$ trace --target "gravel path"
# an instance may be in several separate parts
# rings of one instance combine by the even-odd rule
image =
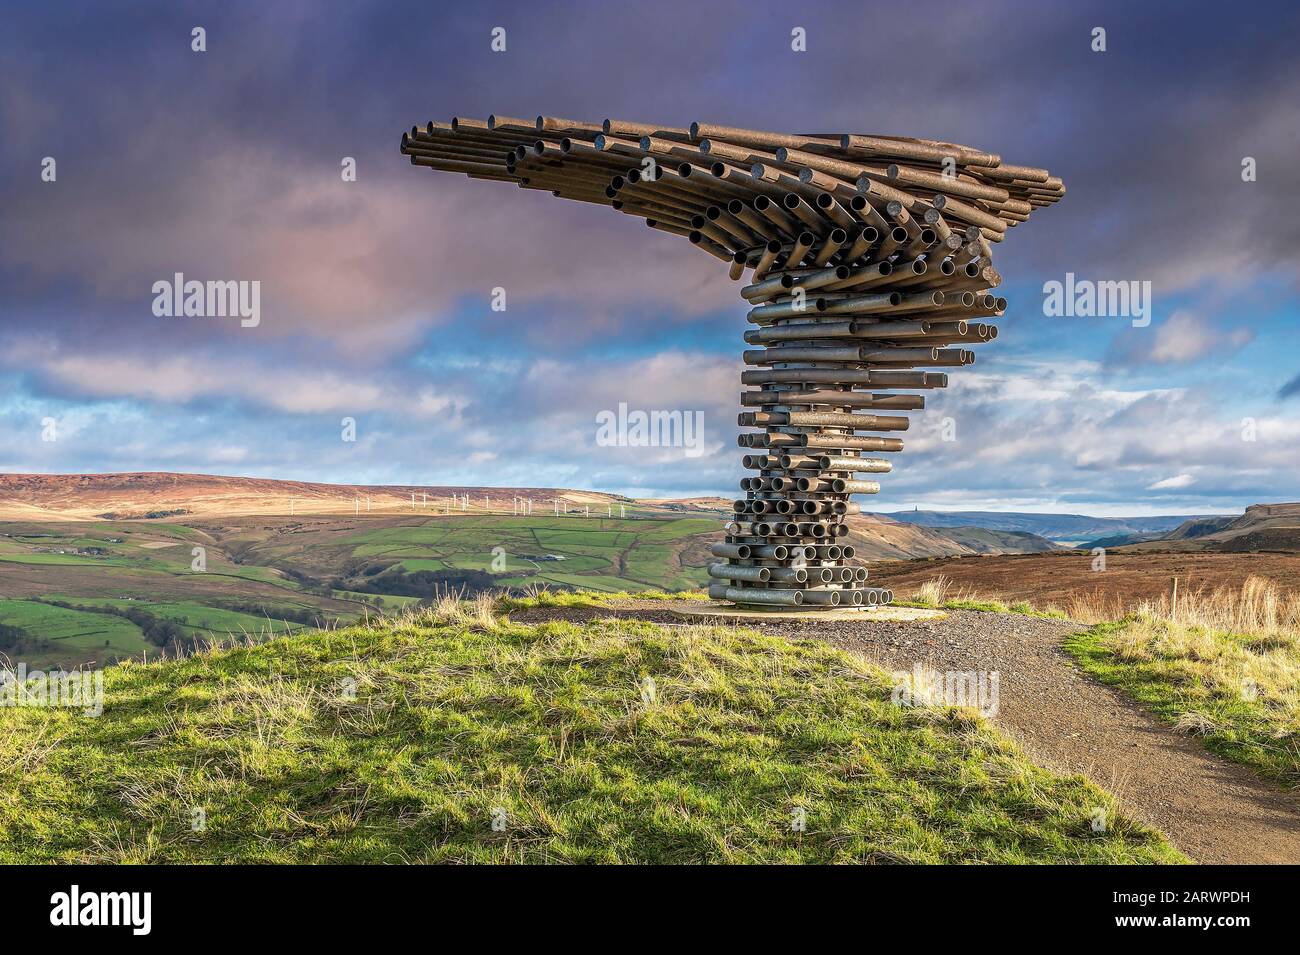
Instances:
[[[818,639],[867,657],[888,671],[911,671],[918,664],[929,670],[998,672],[1000,705],[993,719],[1039,763],[1059,771],[1082,773],[1117,796],[1129,814],[1160,829],[1189,856],[1202,863],[1300,863],[1300,797],[1257,777],[1251,770],[1212,755],[1196,741],[1160,723],[1118,692],[1081,673],[1059,645],[1079,624],[1007,614],[954,611],[940,620],[905,622],[758,620],[745,626],[792,639]],[[630,601],[605,608],[554,608],[517,611],[510,616],[524,623],[558,619],[577,621],[624,616],[682,627],[684,619],[664,609],[662,601]]]

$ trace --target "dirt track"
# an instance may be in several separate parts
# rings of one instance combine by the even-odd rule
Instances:
[[[998,671],[1000,682],[1000,707],[994,720],[1020,743],[1040,764],[1062,771],[1082,773],[1118,796],[1129,814],[1161,829],[1189,856],[1202,863],[1300,863],[1300,795],[1284,792],[1245,768],[1209,754],[1197,741],[1162,725],[1120,694],[1082,674],[1059,646],[1078,624],[1013,615],[955,611],[946,619],[906,623],[759,621],[752,628],[794,639],[819,639],[865,656],[890,671],[910,671],[918,663],[929,669]],[[629,616],[669,625],[682,625],[684,619],[665,610],[661,601],[634,601],[606,609],[563,608],[516,612],[510,616],[524,623],[552,619],[586,620],[606,616]]]

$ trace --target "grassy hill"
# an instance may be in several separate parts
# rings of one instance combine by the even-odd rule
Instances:
[[[1165,533],[1196,516],[1160,516],[1105,518],[1073,514],[973,511],[944,512],[913,510],[884,513],[880,515],[897,521],[938,528],[969,527],[1033,534],[1056,542],[1082,542],[1100,538]]]
[[[720,517],[658,505],[607,506],[568,513],[524,516],[476,511],[437,513],[431,508],[405,513],[188,516],[151,520],[0,523],[0,627],[16,628],[23,636],[0,634],[0,651],[35,666],[102,664],[184,643],[236,636],[262,637],[307,626],[354,622],[377,610],[390,612],[436,594],[531,586],[617,591],[697,589],[706,583],[710,545],[722,537]],[[848,539],[864,560],[1051,548],[1050,542],[1027,535],[962,528],[944,531],[867,517],[851,519]],[[206,570],[193,570],[196,548],[202,549]]]
[[[969,711],[895,707],[886,675],[820,643],[798,644],[743,631],[608,621],[590,624],[514,625],[480,601],[372,626],[313,633],[166,662],[109,667],[104,712],[98,719],[52,709],[0,708],[0,862],[1070,862],[1115,863],[1181,861],[1163,837],[1119,814],[1109,796],[1080,777],[1059,778],[1039,768]],[[1111,824],[1095,833],[1089,823],[1100,808]]]
[[[0,524],[0,629],[0,653],[37,667],[99,665],[193,641],[204,642],[235,636],[261,638],[315,624],[352,623],[377,610],[389,613],[438,592],[537,585],[614,591],[697,588],[707,579],[708,544],[720,534],[717,519],[673,514],[648,514],[629,508],[629,517],[392,514],[228,517],[220,520],[168,521],[42,522]],[[206,570],[193,570],[194,548],[202,548]]]

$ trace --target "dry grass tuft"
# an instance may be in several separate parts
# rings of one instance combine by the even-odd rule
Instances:
[[[1203,714],[1193,711],[1189,711],[1182,714],[1175,723],[1175,729],[1193,735],[1203,736],[1208,735],[1218,729],[1217,724],[1211,719]]]

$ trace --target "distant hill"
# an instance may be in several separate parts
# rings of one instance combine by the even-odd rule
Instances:
[[[1051,541],[1030,533],[1000,531],[977,527],[955,527],[935,528],[891,520],[887,515],[867,514],[849,519],[850,535],[845,539],[856,547],[858,558],[869,560],[964,556],[983,554],[1020,554],[1053,551],[1060,548]]]
[[[1160,537],[1133,543],[1131,550],[1147,550],[1202,551],[1238,553],[1270,551],[1275,552],[1300,553],[1300,503],[1252,504],[1242,515],[1235,517],[1201,518],[1190,520]]]
[[[454,496],[459,500],[468,494],[463,512],[512,512],[515,497],[532,498],[534,515],[554,508],[556,499],[572,508],[607,509],[610,505],[633,504],[630,498],[605,493],[563,489],[459,486],[333,484],[230,476],[163,472],[131,472],[103,474],[0,474],[0,521],[71,521],[167,519],[230,515],[347,514],[355,512],[444,511]]]
[[[635,499],[603,492],[555,488],[518,488],[418,485],[344,485],[231,476],[158,472],[131,472],[106,474],[0,474],[0,521],[45,522],[137,521],[193,522],[220,517],[314,515],[444,514],[453,500],[452,515],[512,514],[516,498],[532,500],[534,516],[553,515],[556,501],[569,514],[626,515],[715,517],[721,522],[732,512],[729,498]],[[901,515],[860,515],[850,519],[851,541],[864,559],[956,556],[998,553],[1021,554],[1054,550],[1057,545],[1027,527],[1013,526],[1008,517],[1036,518],[1042,515],[991,515],[1005,519],[997,526],[973,526],[978,522],[952,520],[939,527],[921,526],[914,511]],[[961,516],[922,512],[944,520]],[[699,535],[702,541],[715,535],[712,531]]]
[[[996,531],[1027,533],[1060,543],[1077,544],[1107,537],[1163,535],[1190,521],[1205,520],[1205,516],[1197,515],[1106,518],[1072,514],[971,511],[943,512],[915,510],[877,514],[878,516],[900,522],[931,527],[947,528],[967,526]]]

